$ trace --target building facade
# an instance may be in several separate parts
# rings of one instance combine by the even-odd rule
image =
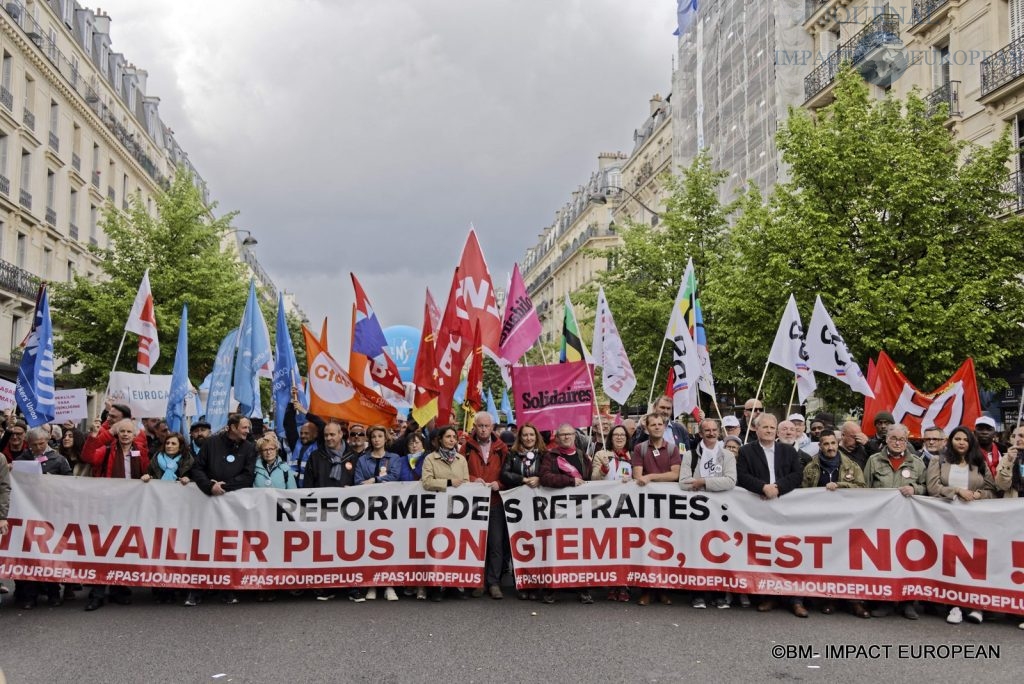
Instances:
[[[671,95],[664,99],[656,93],[649,102],[651,112],[640,127],[634,130],[634,147],[621,168],[621,189],[609,188],[607,200],[612,206],[612,218],[615,223],[643,223],[654,226],[658,225],[664,202],[668,196],[666,175],[672,173],[673,135],[671,104]]]

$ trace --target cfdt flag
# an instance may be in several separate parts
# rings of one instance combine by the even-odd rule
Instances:
[[[352,379],[319,343],[317,337],[303,325],[308,365],[308,382],[310,394],[309,411],[322,418],[330,417],[370,425],[376,424],[391,425],[397,413],[396,409],[387,402],[378,394]]]
[[[232,372],[239,330],[236,328],[227,334],[220,344],[209,380],[209,390],[206,402],[206,418],[214,433],[226,426],[228,417],[231,407],[232,394],[231,390],[232,380]]]
[[[239,411],[246,416],[261,413],[260,400],[258,389],[258,374],[263,366],[271,360],[271,352],[267,327],[258,303],[254,280],[251,278],[249,293],[238,335],[238,346],[234,370],[234,393],[239,405]]]
[[[816,387],[816,382],[811,368],[809,364],[810,358],[806,348],[804,331],[795,299],[791,294],[776,334],[769,358],[769,362],[778,365],[795,374],[798,394],[800,403],[804,403]]]
[[[45,284],[40,288],[31,330],[22,345],[24,349],[19,369],[15,392],[15,399],[24,416],[29,427],[33,428],[54,421],[56,410],[52,326],[48,301],[48,293]]]
[[[170,432],[186,432],[184,423],[186,414],[185,403],[191,391],[191,386],[188,376],[188,313],[187,304],[185,304],[182,311],[172,376],[166,411],[166,419]]]
[[[125,326],[125,331],[136,333],[139,337],[139,346],[137,356],[137,371],[149,374],[159,358],[159,347],[154,302],[147,270],[145,272]]]
[[[527,291],[517,264],[515,264],[506,301],[504,320],[501,331],[499,356],[509,364],[516,364],[525,352],[537,342],[543,330],[537,312]]]
[[[672,365],[669,372],[669,385],[668,392],[673,398],[673,416],[684,414],[695,414],[699,408],[698,393],[698,379],[700,375],[700,361],[697,347],[690,333],[685,314],[689,307],[689,301],[686,295],[686,282],[683,278],[673,306],[665,336],[672,349]]]
[[[846,384],[853,390],[868,397],[874,396],[870,386],[857,364],[851,356],[845,342],[839,333],[831,317],[825,308],[819,294],[816,299],[806,336],[806,345],[811,369],[834,377]]]
[[[291,389],[300,385],[300,373],[286,317],[283,299],[283,293],[279,293],[275,338],[275,358],[274,373],[272,381],[272,395],[275,407],[275,431],[282,439],[285,434],[283,421],[286,408],[291,401]]]
[[[604,392],[617,403],[624,404],[637,384],[636,378],[613,319],[608,302],[602,286],[598,295],[593,344],[594,365],[602,367],[602,380]]]
[[[355,312],[352,337],[351,352],[363,355],[369,360],[369,370],[373,380],[382,386],[404,395],[405,388],[397,366],[385,350],[388,343],[378,319],[369,300],[354,273],[350,273],[355,295]]]

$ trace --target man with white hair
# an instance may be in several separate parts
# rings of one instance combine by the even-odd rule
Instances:
[[[799,450],[805,450],[811,443],[811,439],[806,432],[806,422],[804,416],[799,413],[793,413],[787,418],[794,426],[796,435],[794,445]]]
[[[485,566],[485,586],[492,599],[501,600],[503,596],[500,585],[507,558],[508,534],[502,501],[498,492],[505,488],[501,481],[501,471],[509,450],[502,440],[493,438],[494,417],[485,410],[475,414],[472,432],[462,450],[466,458],[471,481],[486,485],[491,490],[490,509]],[[472,595],[477,598],[483,596],[485,587],[476,587]]]

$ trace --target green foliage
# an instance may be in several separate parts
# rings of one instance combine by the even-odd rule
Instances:
[[[79,385],[100,390],[105,386],[132,303],[145,270],[149,268],[162,352],[153,373],[171,374],[182,306],[189,305],[189,345],[190,377],[195,384],[211,371],[217,348],[224,335],[239,324],[248,289],[242,266],[232,254],[221,251],[221,237],[229,230],[233,213],[215,220],[187,173],[180,171],[169,188],[156,197],[157,216],[150,216],[141,202],[134,198],[126,216],[111,208],[105,212],[102,227],[110,241],[108,249],[92,249],[99,256],[103,282],[93,282],[81,276],[66,284],[53,283],[52,293],[53,318],[61,333],[56,340],[56,355],[67,362],[66,368],[80,363]],[[129,332],[117,369],[134,373],[137,336]]]

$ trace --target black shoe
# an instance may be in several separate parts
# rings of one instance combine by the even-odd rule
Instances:
[[[62,598],[58,594],[58,596],[49,598],[49,605],[52,607],[58,607],[62,606],[64,602]]]
[[[104,602],[102,598],[90,598],[85,607],[84,610],[88,612],[96,610],[103,606]]]
[[[443,593],[441,589],[430,590],[429,596],[429,600],[433,602],[442,602],[442,593]]]
[[[542,603],[547,604],[554,604],[556,599],[555,598],[555,594],[552,590],[547,592],[544,592],[541,599]]]
[[[34,609],[35,605],[35,601],[26,601],[19,604],[19,609],[24,610],[30,610]]]
[[[128,595],[111,595],[110,598],[111,602],[120,605],[132,605],[132,598]]]
[[[584,591],[579,594],[579,601],[585,605],[589,605],[594,603],[592,596],[589,591]]]
[[[185,600],[183,604],[184,607],[194,607],[198,605],[201,601],[201,596],[198,592],[190,591],[187,595]]]
[[[239,603],[238,599],[233,591],[229,591],[222,593],[221,600],[223,604],[233,605]]]

